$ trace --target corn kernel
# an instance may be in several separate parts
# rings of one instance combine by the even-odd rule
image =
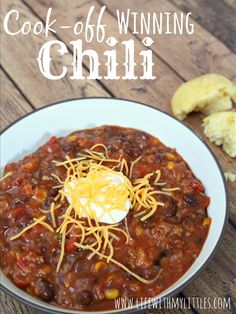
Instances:
[[[93,269],[97,272],[103,268],[107,267],[106,266],[106,264],[104,262],[100,261],[98,262],[93,265]]]
[[[35,194],[33,198],[37,200],[38,202],[43,203],[47,197],[47,191],[43,189],[36,187],[35,192]]]
[[[111,275],[107,277],[106,281],[107,283],[111,283],[117,280],[118,277],[114,274],[111,274]]]
[[[103,292],[105,293],[105,297],[108,299],[113,299],[119,297],[119,290],[117,289],[107,289]]]
[[[167,153],[166,155],[167,159],[171,160],[175,160],[176,158],[174,157],[176,156],[171,153]]]
[[[168,161],[166,168],[170,170],[172,170],[174,168],[174,164],[171,160],[169,163]]]
[[[78,139],[77,138],[75,135],[71,135],[73,136],[68,137],[67,141],[70,142],[74,142]]]
[[[203,226],[206,225],[210,225],[211,221],[211,218],[207,217],[208,218],[205,218],[203,222]]]

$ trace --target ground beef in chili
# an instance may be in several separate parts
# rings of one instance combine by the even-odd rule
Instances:
[[[199,254],[206,239],[210,223],[206,210],[209,203],[209,197],[205,196],[203,184],[195,177],[187,163],[183,159],[174,149],[167,147],[156,138],[139,130],[114,126],[104,126],[96,128],[78,131],[61,138],[53,137],[35,152],[27,156],[19,162],[7,164],[4,173],[12,172],[12,175],[0,182],[1,191],[0,196],[0,263],[4,274],[12,280],[14,284],[32,295],[52,304],[72,309],[93,310],[105,310],[114,308],[114,297],[136,298],[147,297],[154,297],[179,279],[193,263]],[[132,239],[129,243],[125,245],[125,238],[121,235],[119,241],[113,241],[116,259],[144,278],[149,279],[154,277],[161,268],[162,272],[154,284],[143,284],[115,264],[104,261],[95,255],[91,260],[87,260],[88,252],[74,246],[75,239],[68,234],[66,241],[66,251],[59,273],[56,269],[61,247],[61,237],[39,224],[32,228],[13,242],[10,238],[32,222],[34,218],[42,217],[42,211],[47,212],[58,190],[54,188],[58,183],[51,175],[64,176],[65,169],[56,167],[52,160],[64,161],[67,155],[71,158],[98,143],[106,145],[110,158],[125,158],[128,163],[142,155],[142,158],[133,170],[132,181],[158,169],[161,169],[162,179],[168,187],[180,187],[180,191],[176,191],[171,196],[163,194],[159,199],[166,205],[161,207],[149,218],[142,222],[131,209],[127,217],[128,229]],[[68,205],[65,199],[55,213],[57,220],[63,214]],[[46,223],[51,224],[51,215],[46,213],[47,217]],[[124,221],[120,221],[119,226],[124,229]]]

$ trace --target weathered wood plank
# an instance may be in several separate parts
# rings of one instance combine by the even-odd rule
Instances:
[[[2,301],[1,314],[42,314],[42,312],[34,310],[30,308],[25,306],[17,301],[11,298],[7,295],[4,292],[0,291],[0,300]],[[193,314],[193,311],[192,311],[188,309],[170,309],[172,310],[164,309],[152,309],[148,310],[143,310],[138,313],[142,314],[153,314],[157,313],[166,314],[172,313],[170,314]]]
[[[230,299],[231,310],[211,309],[207,309],[207,313],[235,313],[236,305],[236,256],[235,233],[235,229],[230,225],[228,225],[227,231],[217,252],[213,259],[207,267],[202,273],[195,281],[195,282],[183,290],[184,295],[190,298],[193,297],[209,297],[212,306],[215,298],[221,298]],[[202,309],[196,309],[200,313],[206,313],[206,310]]]
[[[209,268],[211,272],[207,272],[203,277],[204,272],[197,280],[203,280],[200,287],[199,284],[195,283],[190,286],[184,290],[190,291],[188,294],[184,291],[186,295],[193,296],[189,288],[195,289],[196,295],[199,296],[210,296],[214,295],[221,296],[220,292],[222,289],[222,278],[228,280],[229,277],[220,277],[220,279],[218,282],[218,276],[217,272],[212,273],[212,268],[210,263]],[[135,90],[135,96],[129,92],[128,85],[126,81],[127,88],[124,88],[124,84],[121,88],[119,85],[120,81],[115,84],[112,82],[114,93],[117,97],[117,94],[126,98],[129,93],[131,99],[135,99],[150,103],[157,106],[157,98],[159,94],[159,90],[155,91],[149,97],[149,90],[144,83],[139,85],[136,81],[136,86],[132,87],[134,93]],[[227,253],[227,256],[225,256],[225,247],[221,250],[220,261],[218,267],[213,265],[213,271],[215,266],[218,272],[222,272],[220,265],[227,265],[226,272],[230,265],[227,261],[228,258],[235,260],[235,257]],[[163,106],[167,111],[168,109],[169,103],[172,91],[167,84],[161,96],[164,99]],[[200,128],[200,120],[201,122],[199,115],[195,120],[195,116],[191,116],[188,121],[190,123],[196,127]],[[171,84],[172,78],[175,82],[175,85],[178,80],[175,81],[175,75],[171,72],[169,72],[168,67],[162,69],[166,76],[165,69],[169,76],[169,80]],[[21,89],[23,87],[24,92],[27,92],[27,98],[32,92],[31,87],[27,88],[26,89],[26,85],[21,85]],[[234,240],[233,236],[232,238],[233,232],[228,239],[228,243],[232,244]],[[28,313],[20,311],[18,308],[15,312],[13,308],[13,312],[5,312],[8,313]],[[114,23],[113,19],[109,18],[110,23]],[[76,10],[77,18],[80,12]],[[15,74],[14,73],[13,68],[11,68],[11,73]],[[20,76],[17,77],[17,83],[20,79]],[[59,10],[57,16],[60,15],[61,10]],[[58,97],[53,94],[52,97],[53,101],[54,101],[53,97]],[[57,4],[60,9],[60,3],[57,2]],[[62,88],[68,89],[68,85]],[[35,99],[32,95],[29,99]],[[155,89],[155,85],[150,87]],[[44,90],[44,92],[48,93],[48,90]],[[17,55],[14,51],[13,56]],[[61,92],[60,94],[57,99],[61,97]],[[215,285],[218,286],[215,291]],[[164,83],[168,83],[167,79]],[[142,95],[141,99],[140,99],[139,95]],[[220,154],[224,154],[219,150]],[[49,86],[52,86],[50,81]],[[224,166],[227,166],[226,161]],[[217,151],[219,149],[213,148]],[[228,238],[228,234],[232,233],[226,233]],[[209,285],[208,282],[213,283]],[[206,294],[205,289],[207,289],[207,293]],[[173,87],[173,81],[172,83],[172,89]],[[119,91],[116,93],[116,89]],[[164,86],[162,84],[162,89]],[[150,83],[148,82],[147,86]],[[230,252],[229,250],[226,252]],[[47,4],[48,6],[48,1]],[[18,46],[19,48],[19,43]],[[14,78],[15,80],[15,75]],[[62,89],[61,85],[60,86]],[[32,313],[34,312],[29,312]]]
[[[185,121],[188,125],[194,129],[201,137],[204,141],[210,148],[213,152],[217,158],[224,172],[232,172],[236,174],[236,166],[235,159],[230,157],[224,153],[222,149],[218,146],[210,142],[206,137],[203,132],[202,122],[203,116],[200,114],[194,113],[189,116]],[[235,183],[229,182],[227,182],[227,185],[229,193],[229,200],[230,218],[232,222],[236,225],[236,187]]]
[[[191,285],[192,289],[198,290],[198,296],[201,297],[205,296],[205,286],[209,287],[208,288],[208,296],[213,296],[216,294],[221,295],[221,285],[225,283],[220,278],[220,281],[215,271],[214,275],[207,273],[202,280],[204,283],[202,287],[195,283]],[[212,144],[209,144],[215,152],[224,168],[225,171],[236,169],[233,166],[233,160],[227,157],[219,148]],[[201,117],[198,115],[192,115],[187,121],[190,125],[194,127],[202,135],[201,121]],[[199,69],[195,62],[195,64],[192,64],[190,70],[187,63],[186,67],[186,71],[181,73],[181,77],[184,73],[187,79],[193,76],[197,73],[197,75],[201,74],[201,67],[199,71]],[[45,7],[33,0],[27,0],[28,3],[33,6],[37,13],[42,17],[44,16],[47,8],[45,5]],[[118,84],[111,83],[115,86],[113,88],[109,86],[109,82],[107,82],[106,85],[113,90],[115,95],[127,95],[127,88],[122,86],[122,90],[117,90]],[[81,7],[79,11],[72,9],[74,18],[70,17],[70,22],[72,23],[76,21],[76,17],[81,16],[83,21],[83,7]],[[153,95],[149,93],[148,98],[145,98],[145,101],[154,104],[156,100],[159,95],[159,91],[155,90]],[[217,47],[223,45],[217,42],[217,46],[215,43],[215,39],[212,37],[210,37],[211,41],[210,48],[209,48],[211,53],[217,53]],[[165,86],[165,90],[166,94],[165,96],[168,100],[164,102],[164,109],[168,111],[170,109],[165,104],[170,102],[171,92],[168,86]],[[70,33],[65,34],[59,31],[58,32],[59,36],[64,40],[68,42],[68,41],[74,39]],[[203,30],[204,34],[199,37],[197,43],[208,42],[208,38],[209,34]],[[114,25],[115,21],[114,19],[106,14],[104,17],[104,22],[108,25]],[[182,58],[181,52],[175,60],[171,59],[173,63],[178,61],[183,64],[188,61]],[[232,70],[232,65],[220,63],[221,69],[229,73],[229,66]],[[121,2],[114,2],[109,2],[109,9],[114,3],[117,5],[121,3],[121,7],[125,7],[125,3],[121,0]],[[204,73],[209,71],[212,69],[208,63],[204,63]],[[217,287],[216,291],[214,286],[207,285],[210,279],[209,276],[212,276],[211,280],[215,282]],[[111,32],[107,29],[107,34],[109,37],[112,33],[116,37],[116,32],[113,26]],[[136,10],[138,6],[142,2],[138,0],[135,4]],[[144,81],[142,84],[142,90],[146,90],[146,85]],[[142,10],[146,9],[145,8],[146,2],[142,3]],[[235,207],[231,199],[231,209],[233,212],[233,205],[235,209]],[[193,51],[197,59],[197,49]],[[171,75],[172,79],[176,78],[173,72]],[[147,4],[151,7],[152,1],[149,1]],[[59,17],[58,12],[54,12],[55,16]],[[69,22],[64,16],[62,20]],[[222,260],[227,258],[223,255],[221,256]],[[158,47],[160,47],[162,43],[158,43]],[[102,51],[102,47],[96,48]],[[85,16],[86,14],[87,7],[85,7]],[[171,55],[171,51],[168,54],[169,57]],[[233,238],[231,234],[231,241],[233,241]],[[222,265],[227,262],[222,261]],[[90,47],[93,48],[93,43]],[[74,2],[72,0],[72,7]],[[165,53],[167,53],[167,46]],[[219,55],[216,57],[220,59]],[[228,270],[226,268],[226,275]],[[224,45],[223,48],[227,49]],[[134,99],[133,95],[130,96]],[[129,5],[132,5],[131,1]],[[159,10],[161,10],[159,6],[158,3]],[[130,35],[129,38],[133,38]],[[186,73],[188,69],[189,73]],[[122,38],[118,36],[119,39]],[[189,289],[187,287],[186,291]],[[191,293],[187,294],[190,295]],[[232,72],[231,75],[232,78]]]
[[[154,81],[129,81],[119,80],[116,84],[112,81],[107,80],[103,82],[116,97],[127,97],[131,99],[145,102],[169,112],[170,112],[170,101],[175,89],[182,81],[175,73],[158,58],[154,57],[154,61],[156,65],[154,72],[158,79]],[[210,146],[220,161],[224,171],[232,171],[236,173],[236,166],[232,158],[227,157],[220,148],[210,143],[205,137],[201,126],[202,120],[199,115],[194,115],[185,121],[194,127]],[[88,4],[76,9],[77,0],[71,0],[70,5],[70,15],[66,14],[61,15],[62,8],[60,9],[59,4],[53,9],[54,13],[54,18],[56,17],[59,25],[67,24],[72,25],[79,20],[84,22],[88,11]],[[184,50],[174,57],[171,50],[168,52],[169,47],[166,41],[162,40],[163,41],[153,46],[157,51],[163,45],[165,48],[165,53],[172,67],[176,63],[187,69],[181,72],[180,76],[188,73],[184,79],[193,76],[192,71],[200,73],[198,68],[198,64],[191,64],[190,69],[188,60],[182,56],[186,54]],[[165,1],[160,0],[157,7],[155,0],[151,0],[147,2],[138,1],[128,3],[130,8],[136,10],[150,11],[155,8],[157,11],[174,10],[173,6]],[[103,23],[110,26],[107,29],[107,36],[114,36],[121,41],[128,37],[127,36],[118,34],[117,26],[115,18],[106,12],[103,18]],[[35,0],[25,0],[43,20],[45,18],[48,7],[44,2],[39,2]],[[199,50],[204,49],[203,43],[208,41],[208,36],[210,36],[209,41],[216,40],[209,34],[200,28],[196,32],[196,36],[200,36],[197,41],[200,46]],[[59,37],[68,44],[74,37],[70,29],[61,31],[58,26],[57,32]],[[92,48],[98,51],[100,56],[107,47],[104,43],[98,45],[96,41],[88,44],[84,40],[84,49]],[[116,8],[126,8],[125,0],[107,2],[108,8],[114,12]],[[223,70],[226,69],[228,73],[230,68],[232,74],[232,64],[223,63],[220,58],[217,66]],[[236,222],[236,206],[233,199],[231,199],[231,218]],[[122,47],[116,46],[117,54],[122,63],[123,61],[123,52]],[[210,45],[211,53],[218,53],[215,45]],[[200,51],[196,50],[192,50],[193,58],[197,58]],[[142,48],[141,44],[136,44],[136,56]],[[235,188],[230,183],[231,193],[235,195]],[[95,17],[98,13],[101,7],[95,4],[96,8]],[[205,63],[204,68],[205,72],[211,71]],[[183,36],[181,40],[188,41],[188,36]],[[180,37],[178,40],[178,46],[181,46]],[[134,38],[130,33],[128,38]],[[166,2],[167,9],[163,9]],[[223,45],[224,49],[228,48]],[[229,55],[234,58],[233,54]]]
[[[236,52],[236,35],[235,37],[236,29],[236,23],[235,19],[236,11],[236,2],[234,1],[227,3],[229,1],[202,0],[198,1],[190,0],[169,0],[178,7],[184,12],[192,12],[193,17],[197,22],[221,41],[233,51]]]
[[[174,309],[176,308],[171,309],[165,308],[167,309],[161,308],[159,310],[158,306],[157,308],[144,310],[140,311],[140,314],[170,314],[191,314],[195,313],[191,310],[186,308],[187,309]]]
[[[40,72],[37,62],[38,52],[43,43],[47,41],[42,35],[36,36],[32,34],[25,36],[24,35],[10,36],[3,32],[1,37],[2,50],[6,52],[2,55],[2,62],[3,66],[9,74],[18,85],[20,89],[24,91],[33,106],[38,107],[60,100],[78,97],[95,96],[106,96],[108,95],[100,86],[97,82],[85,80],[81,81],[70,80],[67,75],[64,79],[54,81],[46,79]],[[11,22],[11,31],[18,30],[22,23],[27,20],[34,24],[38,20],[25,5],[18,1],[13,1],[10,3],[5,0],[2,4],[2,18],[13,7],[19,11],[20,15],[20,20]],[[53,68],[54,73],[61,73],[62,69],[62,65],[68,65],[68,70],[69,74],[73,71],[70,65],[72,62],[72,54],[65,54],[62,59],[54,57],[57,53],[56,48],[52,50],[52,58],[54,59]],[[48,40],[56,39],[50,35]]]
[[[231,8],[231,9],[236,10],[236,4],[235,0],[223,0],[223,2]]]
[[[159,35],[153,36],[155,42],[152,46],[152,49],[176,71],[180,76],[186,80],[192,79],[192,78],[206,73],[213,72],[219,73],[228,77],[236,82],[236,71],[232,71],[232,64],[236,64],[236,55],[231,52],[227,47],[208,32],[197,23],[192,20],[195,26],[195,32],[191,35],[186,34],[180,35]],[[157,1],[153,0],[147,1],[138,0],[129,2],[129,8],[136,12],[175,12],[180,13],[180,10],[169,2],[165,0],[161,0]],[[102,0],[101,2],[105,4],[113,14],[116,14],[116,9],[127,10],[123,8],[127,8],[125,0],[115,1]],[[198,5],[199,1],[194,2]],[[132,22],[130,25],[132,30]],[[139,38],[143,37],[138,35]]]
[[[5,128],[7,126],[11,123],[13,122],[20,117],[33,110],[32,109],[32,108],[27,101],[23,97],[8,78],[5,73],[1,70],[0,69],[1,85],[1,94],[0,117],[0,121],[1,129]]]
[[[194,39],[195,43],[192,48],[190,48],[192,39],[189,35],[177,36],[173,36],[167,40],[164,36],[159,36],[157,43],[154,43],[153,50],[162,58],[186,80],[203,73],[214,72],[219,72],[226,75],[232,79],[236,80],[236,71],[232,71],[232,60],[234,60],[236,65],[236,56],[228,51],[228,49],[221,43],[195,23],[196,29]],[[198,115],[193,115],[185,121],[197,131],[211,148],[216,155],[224,171],[230,171],[236,173],[236,165],[233,159],[224,154],[222,150],[214,144],[210,143],[203,133],[202,125],[202,118]],[[129,8],[137,12],[152,12],[150,11],[161,12],[168,11],[172,12],[177,11],[175,7],[166,1],[158,0],[158,4],[153,0],[144,2],[141,0],[137,0],[137,1],[129,3]],[[236,224],[236,188],[234,184],[229,183],[229,189],[232,196],[230,200],[231,218]],[[114,15],[117,8],[120,9],[125,8],[125,0],[115,1],[109,2],[105,0],[103,1]],[[203,54],[206,59],[200,66],[197,61]],[[220,56],[227,52],[229,59]],[[191,56],[191,60],[187,58],[182,58],[186,55]],[[210,63],[206,62],[209,57]],[[173,45],[169,45],[170,41]]]
[[[157,80],[147,81],[138,79],[136,80],[118,80],[118,81],[102,79],[103,84],[117,97],[123,97],[147,103],[167,111],[169,110],[169,100],[174,91],[181,81],[179,77],[172,72],[160,59],[154,56],[154,61],[156,65],[154,68],[154,73],[157,77]],[[81,21],[85,23],[89,7],[88,3],[78,9],[76,8],[77,2],[76,0],[71,0],[69,4],[70,10],[70,14],[61,13],[64,11],[59,6],[60,1],[57,6],[53,7],[52,18],[57,18],[57,24],[55,27],[58,36],[67,44],[72,40],[78,39],[78,36],[73,35],[72,29],[60,29],[60,25],[68,25],[73,26],[76,22]],[[125,36],[119,35],[115,19],[107,12],[105,12],[102,22],[107,25],[106,32],[106,37],[115,36],[120,42],[128,38]],[[101,64],[104,64],[106,60],[102,53],[110,47],[105,42],[99,43],[95,40],[88,44],[84,39],[84,32],[79,38],[83,40],[83,49],[94,49],[98,52]],[[44,20],[48,9],[46,2],[40,2],[33,0],[28,0],[24,1]],[[124,46],[118,43],[115,47],[117,52],[117,59],[120,64],[118,75],[124,75],[124,69],[121,65],[124,61]],[[137,64],[141,63],[141,58],[138,53],[143,50],[144,46],[131,35],[128,39],[132,38],[135,39],[135,51]],[[101,7],[94,1],[95,9],[93,20],[95,23]],[[142,74],[142,67],[139,65],[136,66],[136,76]],[[106,75],[106,70],[105,66],[101,66],[101,76]],[[88,60],[86,57],[84,60],[85,64],[89,67]]]
[[[10,297],[6,294],[4,292],[0,291],[0,298],[1,302],[0,306],[1,314],[40,314],[39,312],[32,309],[22,304]]]

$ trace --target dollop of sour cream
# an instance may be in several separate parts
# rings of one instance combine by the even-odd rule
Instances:
[[[90,173],[85,177],[74,179],[68,182],[64,187],[64,192],[68,202],[73,205],[79,215],[84,218],[95,218],[99,222],[109,224],[114,224],[123,220],[127,215],[131,207],[131,202],[129,198],[129,191],[128,187],[129,181],[121,172],[110,171],[98,171],[95,173]]]

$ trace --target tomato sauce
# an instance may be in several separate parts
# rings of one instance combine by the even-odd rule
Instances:
[[[114,126],[104,126],[96,128],[78,131],[61,138],[53,137],[35,152],[18,162],[8,164],[3,173],[12,172],[10,176],[0,182],[0,265],[5,275],[10,278],[15,285],[32,295],[54,305],[72,309],[87,310],[106,310],[114,308],[114,299],[118,297],[137,299],[147,297],[154,297],[174,283],[184,274],[197,258],[206,239],[210,225],[210,220],[206,210],[210,200],[204,192],[204,186],[194,175],[188,165],[174,149],[167,147],[156,138],[139,130]],[[126,245],[124,236],[119,235],[119,241],[113,241],[115,258],[143,278],[152,280],[161,269],[161,274],[153,284],[146,284],[139,281],[117,265],[94,256],[91,260],[87,259],[89,251],[77,248],[74,244],[76,240],[69,232],[66,239],[64,259],[58,272],[56,270],[61,248],[61,236],[38,224],[13,241],[12,237],[45,213],[47,224],[52,223],[49,212],[50,206],[58,192],[57,181],[52,174],[62,177],[65,173],[65,168],[55,166],[52,160],[63,161],[67,156],[76,157],[78,153],[90,148],[97,143],[105,144],[110,158],[125,158],[128,164],[139,156],[143,156],[133,169],[132,182],[157,169],[161,170],[161,181],[165,183],[165,187],[179,187],[180,189],[168,195],[159,195],[159,200],[164,203],[151,217],[144,221],[140,220],[134,209],[130,210],[127,216],[128,229],[132,239]],[[69,205],[64,198],[55,213],[57,224]],[[118,227],[125,229],[125,224],[122,220]]]

